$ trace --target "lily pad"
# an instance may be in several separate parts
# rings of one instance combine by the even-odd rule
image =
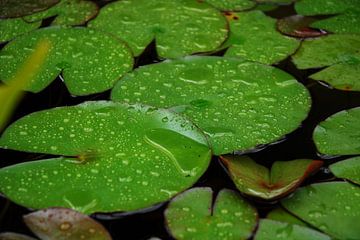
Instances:
[[[255,0],[256,2],[261,3],[268,3],[283,4],[291,4],[297,1],[298,0]]]
[[[266,218],[269,219],[276,221],[281,222],[303,226],[307,226],[304,222],[292,215],[288,212],[283,209],[284,208],[278,207],[267,214]]]
[[[172,200],[165,212],[166,222],[171,233],[176,239],[238,239],[246,239],[250,237],[256,225],[257,219],[257,213],[255,208],[241,198],[238,194],[233,191],[225,189],[220,191],[215,200],[213,200],[213,191],[209,188],[193,188],[179,195]]]
[[[339,112],[331,116],[324,121],[319,124],[315,129],[313,135],[314,141],[319,152],[323,154],[330,155],[353,155],[360,154],[360,107]]]
[[[5,46],[0,53],[0,79],[6,82],[10,81],[29,56],[40,41],[46,39],[50,42],[52,47],[49,52],[46,62],[41,66],[37,74],[33,76],[31,81],[25,90],[33,92],[39,92],[49,85],[60,73],[69,91],[74,95],[86,95],[104,91],[113,87],[114,83],[124,74],[132,69],[133,62],[133,58],[130,51],[127,46],[115,38],[100,32],[85,28],[68,28],[52,27],[38,30],[17,38]]]
[[[219,9],[223,11],[241,11],[245,10],[250,9],[256,6],[256,2],[251,0],[206,0],[204,1]]]
[[[304,226],[295,225],[287,223],[266,219],[260,220],[258,229],[256,234],[254,240],[300,240],[308,239],[315,240],[331,240],[330,237],[320,232]]]
[[[227,155],[220,157],[221,161],[223,162],[236,186],[239,190],[245,194],[269,200],[281,197],[296,189],[308,176],[317,170],[322,166],[322,161],[303,159],[288,161],[275,161],[270,170],[263,166],[258,164],[253,160],[247,156]]]
[[[21,205],[36,209],[55,206],[72,208],[84,213],[124,211],[139,210],[167,200],[179,192],[189,187],[201,176],[208,166],[211,154],[204,136],[195,126],[186,119],[179,115],[169,111],[140,105],[129,105],[102,101],[98,102],[87,102],[73,107],[62,107],[31,114],[19,120],[6,129],[0,140],[2,148],[64,156],[57,158],[28,162],[6,167],[0,170],[0,191],[5,194],[8,198]]]
[[[42,24],[39,22],[33,23],[29,23],[25,21],[21,18],[11,18],[9,19],[0,19],[0,43],[6,42],[9,41],[18,36],[26,33],[36,29]]]
[[[4,0],[0,1],[0,18],[9,18],[20,17],[44,10],[58,3],[61,0]]]
[[[230,30],[229,40],[223,45],[229,48],[224,56],[237,57],[266,64],[273,64],[279,62],[295,52],[300,44],[299,40],[285,36],[278,32],[276,28],[276,20],[269,17],[260,11],[250,11],[252,12],[233,13],[234,17],[229,18]]]
[[[282,201],[282,205],[289,211],[308,223],[333,237],[339,239],[357,239],[360,235],[360,213],[359,209],[360,193],[360,188],[346,182],[329,182],[325,183],[319,183],[304,187],[296,191],[294,195]]]
[[[280,32],[286,35],[294,37],[305,38],[322,36],[327,34],[327,32],[309,27],[309,25],[315,21],[317,20],[314,18],[298,15],[294,15],[292,16],[283,18],[278,20],[277,23],[277,27]]]
[[[360,41],[359,36],[355,35],[336,34],[310,40],[305,40],[298,52],[294,55],[292,59],[296,66],[300,69],[317,68],[331,66],[310,76],[312,79],[325,81],[335,88],[343,90],[347,90],[360,91],[360,83],[358,80],[358,76],[360,72],[360,55],[359,51],[360,45]]]
[[[310,95],[304,86],[296,81],[292,76],[274,67],[222,57],[189,57],[187,58],[150,65],[140,68],[122,78],[114,88],[111,96],[113,100],[123,101],[133,103],[139,102],[159,107],[169,108],[186,115],[207,134],[212,145],[214,154],[219,155],[232,152],[236,150],[248,150],[261,144],[265,144],[275,141],[298,127],[309,111],[310,105]]]
[[[24,19],[29,22],[37,22],[50,17],[55,17],[51,25],[60,25],[65,26],[78,25],[83,24],[97,15],[98,11],[98,7],[95,3],[90,1],[76,0],[61,0],[58,4],[44,11],[39,12],[29,16],[26,16]]]
[[[334,164],[330,165],[330,169],[333,174],[337,177],[339,178],[343,178],[351,181],[357,184],[360,184],[360,157],[354,157],[349,159],[338,162]]]
[[[219,11],[207,4],[201,1],[187,0],[170,0],[166,1],[150,0],[123,0],[111,3],[102,8],[98,16],[88,24],[88,26],[112,33],[127,42],[136,56],[140,55],[149,44],[155,39],[157,52],[160,57],[165,58],[175,58],[196,53],[212,51],[221,45],[223,41],[227,38],[228,32],[226,20]]]
[[[50,208],[31,213],[24,216],[24,220],[26,224],[40,239],[47,240],[53,239],[62,240],[77,240],[81,239],[98,240],[112,240],[111,236],[103,226],[91,218],[87,216],[75,211],[70,209],[60,208]]]
[[[21,234],[9,232],[4,232],[6,233],[0,233],[0,239],[3,240],[35,240],[37,239]]]

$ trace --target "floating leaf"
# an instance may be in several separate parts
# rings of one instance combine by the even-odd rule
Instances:
[[[314,184],[301,188],[296,191],[294,195],[282,201],[282,205],[289,211],[308,223],[335,238],[340,239],[357,239],[360,235],[360,212],[359,208],[360,194],[360,188],[356,187],[349,183],[343,182],[329,182],[325,183]]]
[[[330,237],[322,233],[307,227],[303,226],[295,225],[287,223],[266,219],[260,220],[258,229],[254,240],[300,240],[308,239],[315,240],[331,240]]]
[[[44,10],[54,5],[60,1],[58,0],[4,0],[0,1],[0,18],[8,18],[19,17],[27,15]]]
[[[300,43],[297,39],[291,38],[283,35],[276,30],[276,20],[269,17],[260,11],[252,11],[234,14],[233,12],[233,17],[228,18],[230,26],[230,36],[224,46],[230,46],[224,56],[237,57],[266,64],[271,64],[276,63],[284,59],[296,51]]]
[[[29,22],[35,22],[40,21],[46,18],[55,17],[54,21],[51,23],[54,25],[64,25],[68,26],[73,25],[78,25],[82,24],[86,22],[92,18],[95,17],[98,12],[98,8],[96,4],[90,1],[76,0],[61,0],[58,4],[44,11],[25,17],[25,20]]]
[[[360,40],[358,35],[348,35],[337,34],[304,41],[301,48],[299,50],[293,57],[293,61],[299,69],[317,68],[331,66],[310,76],[310,78],[317,80],[322,80],[327,82],[335,88],[343,90],[349,90],[360,91],[360,84],[358,80],[358,76],[360,72],[360,55],[359,51],[360,45]]]
[[[322,161],[304,159],[300,159],[291,161],[282,161],[274,162],[270,170],[263,166],[258,164],[253,160],[247,156],[228,155],[219,157],[226,167],[237,188],[242,192],[249,195],[269,200],[272,199],[278,198],[287,194],[292,191],[298,186],[311,174],[317,170],[322,166]]]
[[[184,113],[194,122],[209,136],[213,151],[217,155],[228,153],[237,150],[247,150],[261,144],[265,144],[275,141],[298,127],[301,122],[306,116],[310,106],[310,99],[308,91],[290,75],[276,68],[255,63],[245,62],[234,59],[215,57],[191,57],[150,65],[140,68],[122,78],[112,91],[112,99],[133,103],[140,102],[158,107],[171,108],[176,111]]]
[[[335,33],[360,33],[360,10],[358,11],[350,11],[340,15],[326,19],[320,20],[316,22],[314,22],[311,26],[316,28],[325,29],[328,31]]]
[[[292,215],[288,212],[284,210],[285,209],[278,207],[280,208],[277,208],[268,213],[266,218],[269,219],[281,222],[303,226],[307,226],[304,222]]]
[[[121,42],[115,38],[100,32],[85,28],[65,28],[54,27],[37,30],[16,39],[5,46],[0,53],[0,79],[7,83],[17,70],[22,66],[37,44],[44,39],[50,41],[52,46],[48,56],[48,61],[41,65],[38,73],[33,78],[26,90],[33,92],[38,92],[42,90],[47,86],[61,73],[66,85],[71,93],[75,95],[86,95],[104,91],[113,87],[113,85],[123,74],[132,69],[133,59],[130,50]]]
[[[262,3],[268,3],[283,4],[291,4],[296,1],[298,0],[255,0],[255,2]]]
[[[249,9],[255,7],[256,3],[254,1],[248,0],[205,0],[205,2],[206,2],[221,10],[226,11],[240,11]]]
[[[41,22],[29,23],[25,21],[21,18],[17,18],[11,19],[13,18],[9,19],[1,19],[0,22],[0,43],[3,43],[9,41],[18,36],[36,29],[41,26]]]
[[[355,157],[349,159],[338,162],[334,164],[330,165],[330,169],[333,174],[337,177],[346,179],[358,184],[360,184],[360,157]]]
[[[250,237],[256,225],[257,219],[257,213],[255,208],[245,201],[235,192],[227,189],[221,190],[217,196],[215,202],[212,198],[214,194],[210,188],[193,188],[181,194],[173,199],[165,212],[165,216],[168,228],[173,236],[177,239],[239,239],[246,239]]]
[[[88,102],[77,106],[57,108],[31,114],[17,121],[6,130],[0,140],[0,145],[6,148],[18,150],[65,156],[57,158],[24,163],[0,169],[0,191],[12,200],[18,204],[37,209],[55,206],[72,208],[84,213],[126,211],[142,209],[167,200],[179,192],[189,187],[203,174],[209,163],[211,153],[207,146],[205,137],[192,123],[173,112],[139,105],[127,105],[109,102]]]
[[[24,216],[24,220],[26,224],[40,239],[47,240],[55,239],[60,240],[77,240],[81,239],[96,240],[111,240],[111,237],[105,228],[100,224],[94,220],[87,216],[73,210],[64,208],[50,208],[34,212]]]
[[[360,154],[360,107],[339,112],[331,116],[317,126],[313,134],[314,141],[319,152],[323,154],[330,155],[351,155]]]
[[[317,20],[315,18],[307,17],[299,15],[294,15],[292,16],[283,18],[278,20],[277,23],[277,27],[280,32],[284,34],[289,36],[296,37],[305,38],[322,36],[327,34],[327,32],[308,27],[312,23]]]
[[[7,233],[0,233],[0,239],[3,240],[35,240],[37,239],[21,234],[9,232],[5,232]]]
[[[160,57],[165,58],[175,58],[186,55],[202,52],[207,52],[216,49],[226,38],[228,33],[226,20],[221,13],[207,4],[200,1],[188,0],[170,0],[166,1],[150,0],[124,0],[111,3],[102,8],[98,16],[94,20],[89,23],[90,27],[97,28],[111,33],[126,41],[134,52],[135,56],[140,55],[149,44],[155,39],[157,52]]]

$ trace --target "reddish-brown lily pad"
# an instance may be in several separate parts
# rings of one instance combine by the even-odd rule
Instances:
[[[50,7],[54,5],[60,1],[61,0],[1,0],[0,3],[0,18],[20,17],[23,16],[29,15],[33,13],[41,11]]]
[[[327,32],[320,29],[311,28],[310,26],[314,21],[315,23],[316,19],[311,17],[304,16],[298,15],[294,15],[292,16],[280,19],[277,22],[277,29],[282,33],[289,36],[301,38],[306,38],[322,36],[327,34]]]
[[[263,166],[258,164],[252,159],[246,156],[225,155],[220,157],[221,160],[227,169],[230,176],[239,190],[248,195],[268,200],[279,198],[289,193],[295,189],[311,174],[317,170],[322,166],[322,161],[305,159],[300,159],[289,161],[278,161],[273,164],[270,170]]]

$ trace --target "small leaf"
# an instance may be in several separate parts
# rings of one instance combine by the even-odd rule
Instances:
[[[285,195],[294,190],[298,186],[311,174],[316,171],[321,167],[322,163],[321,161],[301,159],[283,162],[274,162],[270,170],[263,166],[258,164],[253,160],[246,156],[226,155],[220,157],[221,161],[223,162],[236,186],[243,193],[268,200],[276,199]]]
[[[165,1],[151,0],[123,0],[111,3],[102,8],[99,14],[94,20],[89,23],[90,27],[99,29],[115,35],[127,42],[133,51],[135,56],[139,56],[150,43],[155,39],[157,53],[162,58],[175,58],[196,53],[212,51],[221,45],[222,42],[226,39],[228,32],[226,20],[221,13],[207,4],[201,1],[187,0],[169,0]]]
[[[283,209],[284,208],[278,207],[268,213],[266,217],[268,219],[274,220],[280,222],[288,223],[290,224],[294,224],[302,226],[307,226],[304,222],[292,215],[288,212]]]
[[[254,1],[248,0],[203,0],[206,2],[210,4],[216,8],[221,10],[224,11],[241,11],[246,10],[252,8],[256,6],[256,4]]]
[[[165,212],[165,216],[168,228],[173,236],[177,239],[235,239],[246,239],[250,237],[256,225],[257,219],[257,210],[241,198],[238,194],[233,191],[225,189],[220,191],[215,201],[212,199],[213,191],[209,188],[193,188],[179,195],[172,200]]]
[[[95,240],[112,240],[111,236],[103,226],[91,218],[73,210],[64,208],[50,208],[34,212],[24,216],[24,220],[26,224],[40,239],[45,240],[50,240],[54,239],[59,240],[78,240],[82,239]]]
[[[311,225],[319,229],[325,233],[337,239],[357,239],[360,235],[360,211],[359,207],[360,195],[360,188],[356,187],[349,183],[343,182],[329,182],[314,184],[301,188],[294,193],[294,195],[282,201],[282,205],[289,211]]]
[[[277,22],[277,27],[280,32],[286,35],[294,37],[305,38],[322,36],[327,34],[327,32],[312,28],[308,26],[315,21],[316,21],[316,19],[299,15],[294,15],[292,16],[280,19]]]
[[[254,240],[300,240],[308,239],[315,240],[331,240],[330,237],[322,233],[307,227],[303,226],[295,225],[287,223],[266,219],[261,219],[259,225],[257,232],[255,236]]]
[[[16,37],[36,29],[41,26],[41,22],[29,23],[25,21],[21,18],[13,18],[15,19],[9,18],[11,19],[0,19],[0,43],[3,43],[11,40]]]
[[[39,42],[46,38],[51,43],[52,47],[49,52],[48,59],[44,64],[40,65],[40,70],[32,79],[31,83],[24,89],[33,92],[38,92],[42,90],[47,86],[61,73],[67,87],[72,95],[86,95],[101,92],[111,88],[113,85],[123,74],[132,69],[133,59],[131,52],[125,45],[117,39],[103,33],[86,28],[68,28],[52,27],[38,30],[17,38],[5,46],[0,53],[0,77],[6,84],[28,57]]]
[[[357,184],[360,184],[360,157],[355,157],[341,161],[338,162],[329,166],[331,171],[335,176],[339,178],[343,178],[353,182]]]
[[[360,107],[346,110],[337,113],[331,116],[317,126],[314,131],[313,136],[314,141],[318,150],[321,154],[332,155],[351,155],[360,154]]]
[[[0,18],[9,18],[20,17],[44,10],[58,3],[61,0],[4,0],[0,1]]]
[[[9,232],[4,232],[6,233],[0,233],[0,240],[35,240],[37,239],[21,234]]]

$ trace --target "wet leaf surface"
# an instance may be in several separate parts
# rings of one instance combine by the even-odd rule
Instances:
[[[19,17],[27,15],[44,10],[58,3],[60,1],[58,0],[4,0],[0,1],[0,18],[10,18]]]
[[[255,1],[247,0],[203,0],[206,2],[210,4],[216,8],[221,10],[224,11],[241,11],[245,10],[250,9],[256,6],[256,2]]]
[[[268,200],[279,198],[293,191],[298,186],[311,174],[319,169],[322,165],[322,161],[311,160],[307,159],[301,159],[289,161],[280,161],[274,162],[270,170],[263,166],[258,164],[252,159],[246,156],[228,155],[219,157],[227,169],[230,176],[239,190],[246,194]]]
[[[307,17],[299,15],[294,15],[292,16],[280,19],[277,22],[277,27],[280,32],[286,35],[294,37],[305,38],[316,37],[324,35],[328,34],[327,33],[327,32],[316,29],[309,27],[309,25],[315,21],[317,20],[315,18]]]
[[[35,240],[37,239],[21,234],[9,232],[5,232],[7,233],[0,233],[0,240]]]
[[[297,1],[298,0],[255,0],[256,2],[261,3],[269,3],[284,4],[290,4]]]
[[[322,233],[307,227],[285,223],[267,219],[261,219],[259,225],[259,226],[256,234],[254,240],[299,240],[309,239],[314,240],[331,240],[330,237]]]
[[[329,182],[314,184],[301,188],[296,191],[294,195],[282,201],[282,205],[289,211],[311,225],[337,239],[357,239],[360,235],[360,213],[359,209],[360,193],[360,188],[346,182]]]
[[[177,114],[169,111],[138,105],[126,105],[117,103],[101,102],[88,102],[72,107],[62,107],[31,114],[17,121],[6,130],[0,140],[0,145],[4,148],[57,155],[61,155],[65,157],[28,162],[0,169],[0,191],[16,203],[35,209],[57,206],[72,208],[84,213],[126,211],[139,210],[167,200],[179,192],[189,187],[201,176],[208,166],[211,154],[204,136],[192,123]]]
[[[201,52],[207,52],[216,49],[226,39],[228,32],[226,20],[219,11],[202,1],[184,0],[159,1],[155,0],[124,0],[111,3],[102,8],[99,14],[94,20],[89,23],[90,27],[100,29],[112,33],[127,42],[136,56],[140,55],[149,44],[155,39],[157,53],[162,58],[175,58]]]
[[[40,70],[33,78],[26,90],[37,93],[42,90],[50,84],[60,73],[69,91],[74,95],[88,95],[94,93],[101,92],[111,88],[116,81],[124,74],[132,69],[133,62],[133,58],[131,53],[127,46],[115,38],[100,32],[85,28],[71,28],[51,27],[35,31],[17,38],[5,46],[0,53],[0,78],[5,82],[9,81],[31,53],[40,40],[46,39],[51,43],[52,47],[45,63],[41,65]]]
[[[331,116],[324,121],[319,124],[315,129],[313,135],[314,141],[318,150],[321,154],[332,155],[351,155],[360,154],[360,108],[354,108],[339,112]]]
[[[220,191],[215,200],[213,200],[213,191],[209,188],[193,188],[175,197],[170,203],[165,213],[166,222],[171,233],[176,239],[238,239],[246,239],[250,237],[256,225],[257,219],[257,212],[252,206],[241,198],[236,192],[225,189]]]
[[[34,23],[29,23],[20,18],[11,18],[9,19],[0,19],[0,43],[3,43],[9,41],[18,36],[36,29],[42,24],[40,22]]]
[[[237,150],[248,150],[261,144],[265,144],[275,141],[298,127],[301,122],[306,116],[310,106],[310,96],[306,89],[290,75],[276,68],[255,63],[241,61],[234,59],[215,57],[191,57],[142,67],[127,75],[115,86],[112,92],[112,100],[134,103],[140,102],[154,106],[168,108],[186,115],[207,134],[212,145],[214,154],[218,155],[228,153]]]
[[[357,184],[360,184],[360,157],[356,157],[348,159],[336,163],[331,165],[330,164],[330,169],[333,174],[337,177],[339,178],[343,178],[353,182]]]
[[[360,55],[359,51],[360,45],[360,38],[356,35],[337,34],[304,41],[301,47],[292,58],[292,59],[296,66],[301,69],[328,67],[310,76],[312,79],[325,81],[335,88],[343,90],[354,91],[360,91],[360,84],[358,80],[358,76],[360,72]]]
[[[230,33],[229,38],[224,45],[226,47],[230,47],[224,55],[226,56],[249,60],[266,64],[273,64],[279,62],[295,52],[300,45],[300,41],[283,35],[276,30],[276,20],[267,16],[262,11],[249,11],[251,12],[233,13],[228,16],[230,27]]]
[[[281,207],[278,207],[268,213],[266,217],[268,219],[280,222],[282,222],[290,224],[294,224],[302,226],[307,226],[304,222],[292,215]]]
[[[64,208],[49,208],[34,212],[24,216],[24,220],[26,224],[40,239],[45,240],[49,240],[53,239],[60,240],[78,240],[82,239],[95,240],[112,240],[111,236],[103,226],[91,218],[87,216],[73,210]]]

